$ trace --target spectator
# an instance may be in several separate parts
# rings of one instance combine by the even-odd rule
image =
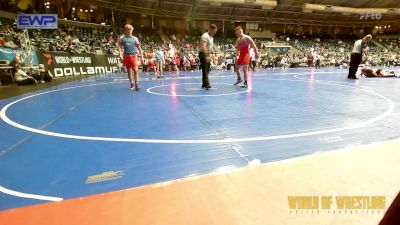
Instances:
[[[15,81],[18,85],[36,84],[37,84],[37,81],[32,77],[28,75],[21,69],[20,65],[18,65],[14,67],[15,71],[14,75]]]
[[[52,76],[47,72],[49,71],[46,71],[44,66],[43,64],[39,64],[38,72],[39,76],[39,83],[43,83],[52,81]]]
[[[12,39],[11,36],[6,36],[4,39],[4,47],[13,48],[18,48],[18,45],[15,44]]]

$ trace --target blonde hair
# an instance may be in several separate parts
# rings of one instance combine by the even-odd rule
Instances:
[[[129,24],[127,24],[124,26],[124,30],[125,29],[133,30],[133,26]]]

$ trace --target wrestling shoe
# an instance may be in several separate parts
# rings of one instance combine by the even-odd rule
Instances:
[[[238,78],[236,82],[233,84],[236,85],[240,84],[243,80],[239,78]]]
[[[141,88],[138,83],[135,83],[135,90],[138,91],[141,89]]]

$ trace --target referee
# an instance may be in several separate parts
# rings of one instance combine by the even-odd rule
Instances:
[[[372,40],[372,36],[370,35],[371,34],[367,35],[363,38],[356,41],[355,42],[351,55],[350,65],[349,70],[348,79],[357,79],[356,75],[356,71],[357,72],[360,62],[361,64],[363,52],[365,54],[367,54],[367,50],[366,48],[368,43]]]
[[[208,30],[208,32],[204,33],[201,37],[199,56],[200,62],[200,66],[202,70],[202,88],[209,89],[211,88],[209,81],[208,76],[210,70],[211,60],[210,56],[213,52],[213,37],[216,33],[217,31],[217,27],[215,24],[211,24]]]

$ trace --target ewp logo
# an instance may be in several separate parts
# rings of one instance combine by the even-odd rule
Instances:
[[[21,14],[17,15],[17,28],[20,29],[57,29],[58,27],[58,18],[57,14]]]
[[[369,19],[376,20],[380,20],[382,18],[382,14],[380,13],[361,13],[360,16],[361,21],[363,19],[367,20]]]

